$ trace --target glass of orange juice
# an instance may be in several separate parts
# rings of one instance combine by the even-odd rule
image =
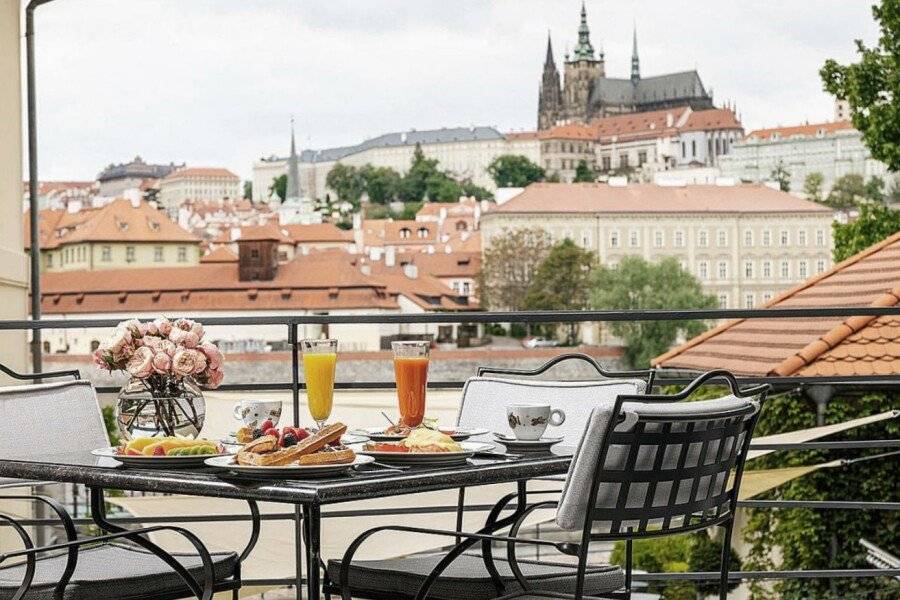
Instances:
[[[307,393],[309,410],[312,417],[320,429],[324,426],[332,411],[335,374],[337,355],[337,339],[308,339],[301,341],[302,355]]]
[[[401,341],[392,343],[399,409],[401,420],[401,424],[410,427],[418,427],[422,422],[424,417],[430,343],[426,341]]]

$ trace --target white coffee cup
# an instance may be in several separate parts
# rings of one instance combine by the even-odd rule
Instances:
[[[273,424],[277,426],[280,419],[282,411],[282,401],[244,400],[235,404],[233,410],[234,417],[248,427],[257,427],[269,418]]]
[[[533,405],[511,404],[506,409],[509,426],[517,439],[527,441],[540,440],[548,425],[559,426],[565,422],[565,413],[559,409],[552,409],[550,405]]]

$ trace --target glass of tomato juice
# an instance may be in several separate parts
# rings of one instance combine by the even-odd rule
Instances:
[[[429,341],[401,341],[392,343],[399,409],[402,424],[411,427],[417,427],[422,423],[425,412],[425,404],[430,345]]]

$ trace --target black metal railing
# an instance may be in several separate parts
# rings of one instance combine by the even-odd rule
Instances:
[[[858,316],[900,316],[900,306],[888,307],[853,307],[766,309],[643,310],[491,312],[403,314],[250,316],[246,317],[202,317],[204,325],[254,326],[263,325],[284,325],[291,352],[291,381],[222,384],[218,389],[224,391],[291,391],[295,424],[299,426],[300,394],[305,387],[300,378],[298,335],[300,326],[312,324],[420,324],[525,323],[536,324],[632,321],[747,319],[762,318],[828,318]],[[769,384],[780,391],[801,390],[816,385],[829,385],[845,391],[857,392],[873,390],[897,391],[900,387],[900,374],[873,376],[793,377],[737,377],[741,385]],[[800,571],[795,570],[731,572],[730,578],[735,580],[887,577],[900,575],[900,569],[832,569]],[[746,500],[738,502],[738,507],[786,510],[795,509],[893,511],[900,509],[900,502]],[[779,452],[806,450],[900,449],[900,440],[867,440],[788,443],[754,445],[754,449],[767,449]],[[0,330],[28,330],[109,328],[116,326],[122,319],[44,319],[0,321]],[[456,505],[422,507],[406,507],[358,510],[332,510],[323,514],[323,518],[456,512]],[[198,516],[122,517],[113,520],[119,523],[159,523],[223,522],[250,520],[246,513]],[[716,580],[719,573],[657,573],[635,574],[634,581]],[[674,374],[658,371],[654,386],[686,384],[693,379],[690,372],[680,371]],[[389,389],[394,387],[393,381],[336,382],[337,389]],[[292,585],[297,578],[244,580],[247,585]],[[296,511],[262,515],[263,520],[297,520]],[[440,381],[428,383],[430,388],[459,389],[464,381]],[[30,526],[50,525],[53,521],[45,519],[29,519],[21,523]],[[464,510],[476,512],[489,511],[490,505],[469,505]],[[98,392],[116,392],[118,387],[97,387]],[[91,519],[78,518],[76,524],[91,524]]]

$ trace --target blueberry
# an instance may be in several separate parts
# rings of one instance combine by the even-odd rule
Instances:
[[[252,435],[253,439],[256,439],[262,436],[263,434],[262,430],[258,428],[254,429],[253,428]]]
[[[298,441],[296,437],[293,433],[288,433],[283,436],[283,447],[290,447],[296,445]]]

